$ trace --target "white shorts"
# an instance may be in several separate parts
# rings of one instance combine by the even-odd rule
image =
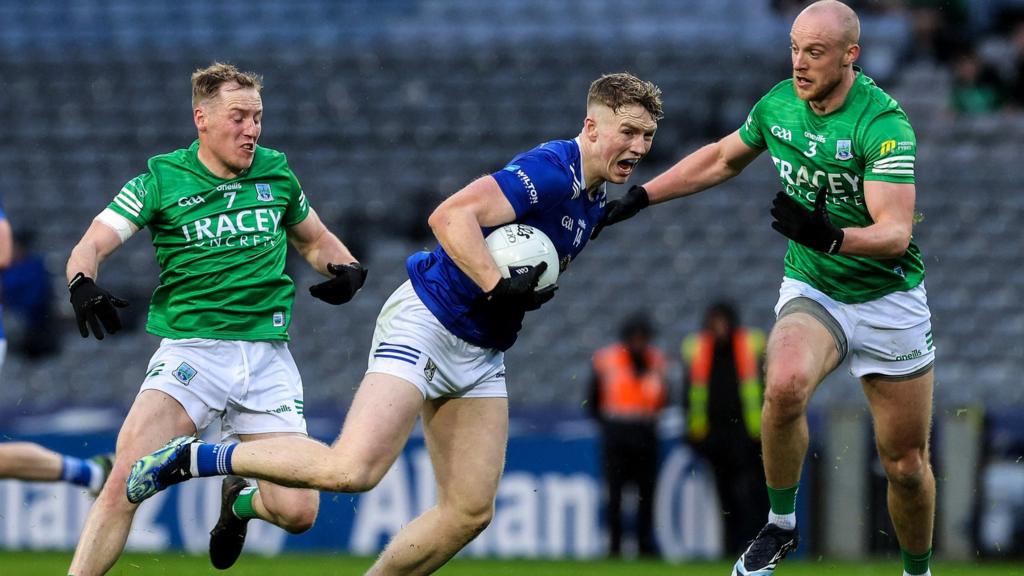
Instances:
[[[487,397],[507,397],[503,351],[479,347],[462,340],[447,330],[425,306],[415,292],[410,281],[406,281],[387,300],[378,317],[369,356],[367,373],[386,373],[403,379],[418,387],[425,399]]]
[[[828,317],[822,318],[812,310],[804,310],[819,318],[833,334],[842,360],[846,355],[850,356],[850,373],[858,378],[871,374],[899,377],[916,375],[924,372],[934,363],[935,353],[925,287],[923,282],[911,290],[892,293],[872,301],[856,304],[846,304],[836,301],[804,282],[784,277],[775,311],[778,316],[787,304],[799,298],[810,299],[824,309]]]
[[[172,396],[183,406],[200,432],[220,416],[222,436],[226,439],[242,434],[255,434],[281,432],[306,434],[301,378],[285,341],[258,342],[196,338],[164,340],[151,358],[141,390],[155,389]]]

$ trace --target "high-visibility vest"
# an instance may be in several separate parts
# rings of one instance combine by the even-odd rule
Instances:
[[[706,438],[709,432],[708,408],[709,384],[715,347],[714,335],[707,331],[687,336],[682,345],[683,362],[689,367],[689,408],[686,416],[689,438],[700,441]],[[749,436],[753,439],[760,438],[762,391],[759,363],[765,344],[764,334],[760,330],[737,328],[733,336],[733,350],[738,380],[738,392],[741,402],[744,425]]]
[[[629,419],[654,419],[665,404],[667,395],[667,388],[665,380],[665,357],[659,350],[651,346],[644,351],[647,368],[646,374],[637,375],[628,349],[621,342],[601,349],[594,355],[593,362],[599,384],[599,407],[602,415],[607,417]]]

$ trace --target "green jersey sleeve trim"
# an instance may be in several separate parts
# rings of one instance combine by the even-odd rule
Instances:
[[[893,111],[881,115],[868,125],[865,131],[864,170],[864,181],[870,180],[897,183],[915,183],[916,145],[915,135],[906,116],[900,111]]]
[[[147,172],[128,181],[115,196],[108,206],[114,212],[126,218],[140,228],[145,227],[152,217],[152,207],[156,189],[155,180],[151,172]]]
[[[763,149],[767,148],[767,144],[762,123],[761,112],[764,105],[782,91],[782,93],[788,93],[785,91],[792,91],[791,80],[783,80],[777,84],[756,102],[748,115],[746,120],[738,131],[741,139],[747,146],[757,149]]]
[[[749,113],[746,120],[738,131],[741,139],[747,146],[757,149],[762,149],[766,147],[766,143],[763,135],[761,131],[760,124],[757,118],[758,107],[762,101],[759,101]]]
[[[296,225],[305,220],[309,213],[310,208],[306,197],[300,183],[294,173],[287,164],[285,159],[285,167],[294,192],[290,197],[283,223],[287,228]]]

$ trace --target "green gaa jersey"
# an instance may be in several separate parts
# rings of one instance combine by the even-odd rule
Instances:
[[[155,335],[172,338],[206,338],[254,341],[287,340],[295,283],[284,272],[287,249],[286,227],[300,223],[310,211],[299,183],[280,152],[257,146],[251,167],[240,176],[226,180],[213,175],[198,159],[198,140],[188,148],[149,158],[147,172],[127,182],[108,207],[140,227],[149,227],[161,274],[150,304],[147,330]]]
[[[756,104],[739,132],[741,139],[751,148],[768,149],[786,192],[810,210],[813,206],[817,190],[824,185],[828,191],[828,210],[833,223],[840,227],[865,227],[873,223],[864,200],[864,182],[870,180],[914,184],[916,137],[906,115],[896,101],[856,68],[856,79],[841,107],[827,115],[817,115],[795,93],[791,79],[779,83]],[[893,292],[912,289],[923,280],[924,266],[919,247],[911,240],[908,250],[901,257],[888,259],[825,254],[790,240],[785,260],[785,275],[807,283],[836,300],[845,303],[858,303],[873,300]]]

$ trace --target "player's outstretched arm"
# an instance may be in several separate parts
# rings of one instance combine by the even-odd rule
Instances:
[[[764,149],[750,148],[741,138],[737,130],[716,142],[706,145],[685,157],[670,168],[643,186],[652,205],[679,197],[694,194],[721,183],[737,175],[759,155]]]
[[[331,279],[310,287],[310,294],[317,298],[334,305],[339,305],[350,301],[362,286],[368,272],[355,258],[337,236],[328,230],[314,210],[310,208],[307,216],[301,222],[287,229],[288,236],[291,243],[313,268]]]
[[[592,238],[597,238],[603,228],[630,218],[649,205],[696,193],[720,183],[736,175],[758,156],[762,150],[748,147],[741,139],[737,131],[718,141],[709,144],[686,156],[672,167],[643,186],[632,186],[623,197],[609,201],[601,219],[592,234]]]
[[[116,309],[126,307],[129,302],[113,296],[95,283],[100,263],[123,243],[137,228],[122,217],[117,216],[124,222],[117,221],[114,227],[97,217],[72,251],[66,267],[66,274],[72,304],[81,336],[88,337],[90,329],[95,338],[102,340],[105,332],[113,334],[120,330],[121,323]],[[100,215],[110,218],[109,210]]]
[[[912,233],[916,192],[915,185],[910,183],[896,183],[869,180],[864,183],[864,193],[865,203],[873,221],[871,225],[860,228],[844,228],[844,238],[839,254],[865,256],[875,258],[894,258],[902,256],[908,249]]]
[[[481,228],[498,226],[512,222],[516,217],[515,210],[493,177],[488,175],[474,181],[442,202],[429,217],[428,223],[442,247],[460,269],[465,273],[485,292],[491,291],[501,279],[501,275],[487,248]]]

